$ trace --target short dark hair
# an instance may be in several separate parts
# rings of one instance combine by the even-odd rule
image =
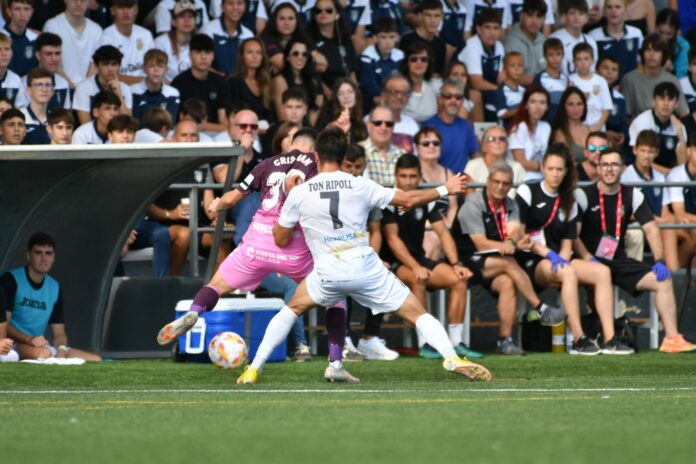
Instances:
[[[589,13],[589,8],[588,4],[586,0],[565,0],[565,2],[559,2],[559,10],[560,8],[559,14],[564,15],[568,13],[572,9],[585,13]]]
[[[555,37],[550,37],[544,41],[543,46],[543,52],[545,56],[550,50],[559,50],[564,53],[564,48],[563,44],[561,40]]]
[[[659,83],[654,87],[653,92],[653,98],[660,97],[666,98],[671,100],[675,100],[679,98],[680,92],[676,85],[672,82],[664,81]]]
[[[349,144],[345,156],[345,160],[350,162],[354,162],[360,159],[365,159],[366,155],[365,151],[363,147],[357,144]]]
[[[624,163],[625,165],[625,159],[624,155],[621,150],[615,147],[611,147],[607,148],[607,150],[598,152],[600,161],[602,157],[611,154],[618,154],[623,165]]]
[[[330,127],[321,131],[318,136],[316,142],[316,151],[319,157],[320,162],[341,164],[345,156],[347,149],[347,139],[345,134],[341,129],[334,127]]]
[[[319,133],[317,130],[311,127],[302,127],[297,131],[293,137],[293,141],[294,141],[300,138],[307,138],[312,139],[316,143]]]
[[[214,43],[212,38],[205,34],[200,33],[193,35],[190,41],[189,46],[189,51],[199,51],[214,52]]]
[[[296,87],[292,87],[287,89],[282,93],[281,98],[281,102],[284,104],[291,100],[300,100],[306,104],[308,104],[307,96],[303,89]]]
[[[427,126],[422,128],[415,134],[413,139],[416,144],[420,143],[421,138],[424,136],[431,133],[436,135],[435,136],[439,139],[438,140],[442,141],[442,139],[441,135],[438,130],[433,127],[427,127]]]
[[[0,117],[0,125],[4,123],[6,121],[10,119],[18,117],[22,119],[22,121],[26,121],[25,115],[24,115],[22,111],[16,108],[12,108],[5,110]]]
[[[101,63],[118,62],[120,65],[123,55],[119,50],[119,49],[111,45],[103,45],[96,50],[92,56],[92,59],[95,65],[99,65]]]
[[[135,133],[138,128],[138,121],[129,115],[123,114],[119,114],[121,115],[114,116],[109,122],[107,126],[107,133],[117,132],[121,132],[126,131]]]
[[[611,55],[603,55],[598,61],[596,65],[597,69],[601,66],[603,62],[608,61],[609,61],[618,65],[619,65],[619,62],[617,58]]]
[[[113,7],[117,7],[130,8],[130,7],[137,6],[138,2],[138,0],[112,0],[111,2],[111,6]]]
[[[502,13],[500,10],[492,8],[484,8],[480,10],[476,23],[476,26],[482,26],[487,23],[495,23],[502,26]]]
[[[173,122],[171,114],[166,110],[157,106],[153,106],[143,112],[142,123],[142,127],[158,133],[164,128],[171,129],[173,126]]]
[[[592,47],[589,43],[585,42],[582,42],[575,45],[572,52],[573,58],[575,58],[577,54],[585,52],[585,53],[589,53],[594,59],[594,51]]]
[[[182,113],[189,116],[193,120],[198,124],[202,123],[207,117],[207,104],[204,100],[197,98],[193,97],[188,99],[183,102],[180,108],[179,115],[179,120],[181,120]]]
[[[670,57],[670,52],[669,47],[666,41],[664,41],[658,33],[652,33],[647,36],[643,42],[640,50],[641,62],[645,64],[644,54],[646,50],[651,49],[662,53],[661,65],[665,66],[664,65]]]
[[[544,16],[548,13],[548,8],[545,0],[524,0],[523,5],[521,11],[522,12],[528,15],[532,15],[535,14],[540,16]]]
[[[417,156],[407,153],[400,156],[397,160],[395,166],[395,173],[402,169],[416,168],[420,174],[420,162]]]
[[[608,137],[605,131],[593,131],[588,134],[588,135],[585,140],[585,144],[586,146],[590,138],[595,137],[602,138],[608,141]]]
[[[398,26],[395,20],[389,16],[385,16],[377,19],[374,23],[372,27],[372,35],[375,36],[380,33],[394,33],[398,32]]]
[[[56,244],[54,239],[46,233],[41,232],[37,232],[30,236],[27,246],[27,251],[31,251],[35,246],[42,246],[46,245],[51,247],[54,249],[56,248]]]
[[[32,69],[31,69],[27,75],[27,87],[31,86],[32,82],[37,79],[46,78],[51,79],[51,83],[54,83],[54,77],[53,73],[49,71],[42,68],[37,67]]]
[[[40,34],[36,40],[35,45],[35,50],[38,51],[42,48],[46,46],[50,46],[61,47],[62,45],[62,40],[60,36],[56,34],[48,32],[43,32],[45,33]]]
[[[52,126],[58,123],[63,122],[68,125],[74,126],[74,119],[71,111],[61,107],[62,108],[56,108],[50,111],[47,116],[47,125]]]
[[[110,105],[114,105],[118,108],[122,107],[121,106],[121,99],[113,92],[109,90],[103,90],[94,95],[91,100],[91,106],[90,110],[98,109],[100,107],[105,104]]]
[[[416,4],[415,9],[415,13],[420,13],[427,10],[443,10],[443,6],[439,0],[424,0]]]
[[[638,135],[635,142],[635,147],[642,146],[647,146],[654,149],[659,150],[660,148],[660,139],[659,134],[652,130],[642,130]]]
[[[7,1],[7,5],[8,9],[13,3],[19,3],[26,4],[32,6],[33,9],[34,5],[34,4],[32,0],[9,0]]]

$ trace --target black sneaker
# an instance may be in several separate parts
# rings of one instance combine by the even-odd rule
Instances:
[[[572,355],[579,355],[592,356],[600,354],[602,352],[595,341],[590,339],[583,335],[579,340],[572,343],[571,349],[569,353]]]
[[[601,350],[602,354],[613,355],[627,355],[634,354],[635,350],[626,344],[621,341],[615,336],[607,342],[603,343]]]

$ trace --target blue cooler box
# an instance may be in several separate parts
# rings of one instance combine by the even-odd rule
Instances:
[[[257,299],[253,298],[225,298],[220,300],[213,310],[203,314],[191,330],[178,338],[178,351],[190,361],[211,363],[208,354],[208,346],[211,340],[219,333],[227,331],[235,332],[244,338],[249,351],[248,356],[249,360],[253,359],[271,319],[284,305],[283,300],[276,298]],[[282,343],[272,352],[268,362],[282,362],[286,360],[287,352],[286,343]],[[182,300],[177,303],[176,310],[176,318],[181,317],[189,311],[193,300]]]

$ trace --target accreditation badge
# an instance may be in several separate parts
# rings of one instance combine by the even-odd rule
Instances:
[[[595,253],[595,257],[603,258],[609,260],[613,260],[615,254],[618,247],[619,242],[615,237],[604,234],[600,240],[598,247]]]
[[[531,240],[544,246],[546,245],[545,236],[544,231],[540,229],[539,230],[529,231],[528,234]]]

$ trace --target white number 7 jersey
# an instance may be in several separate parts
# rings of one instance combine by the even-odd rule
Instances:
[[[356,177],[340,171],[319,174],[310,180],[292,189],[285,202],[278,223],[284,228],[292,228],[299,222],[303,230],[307,244],[315,261],[315,269],[321,272],[323,267],[327,272],[336,265],[336,260],[341,254],[352,253],[362,248],[361,253],[370,251],[367,238],[366,225],[369,211],[376,207],[383,208],[387,206],[394,196],[395,190],[385,188],[374,182],[363,177]]]

